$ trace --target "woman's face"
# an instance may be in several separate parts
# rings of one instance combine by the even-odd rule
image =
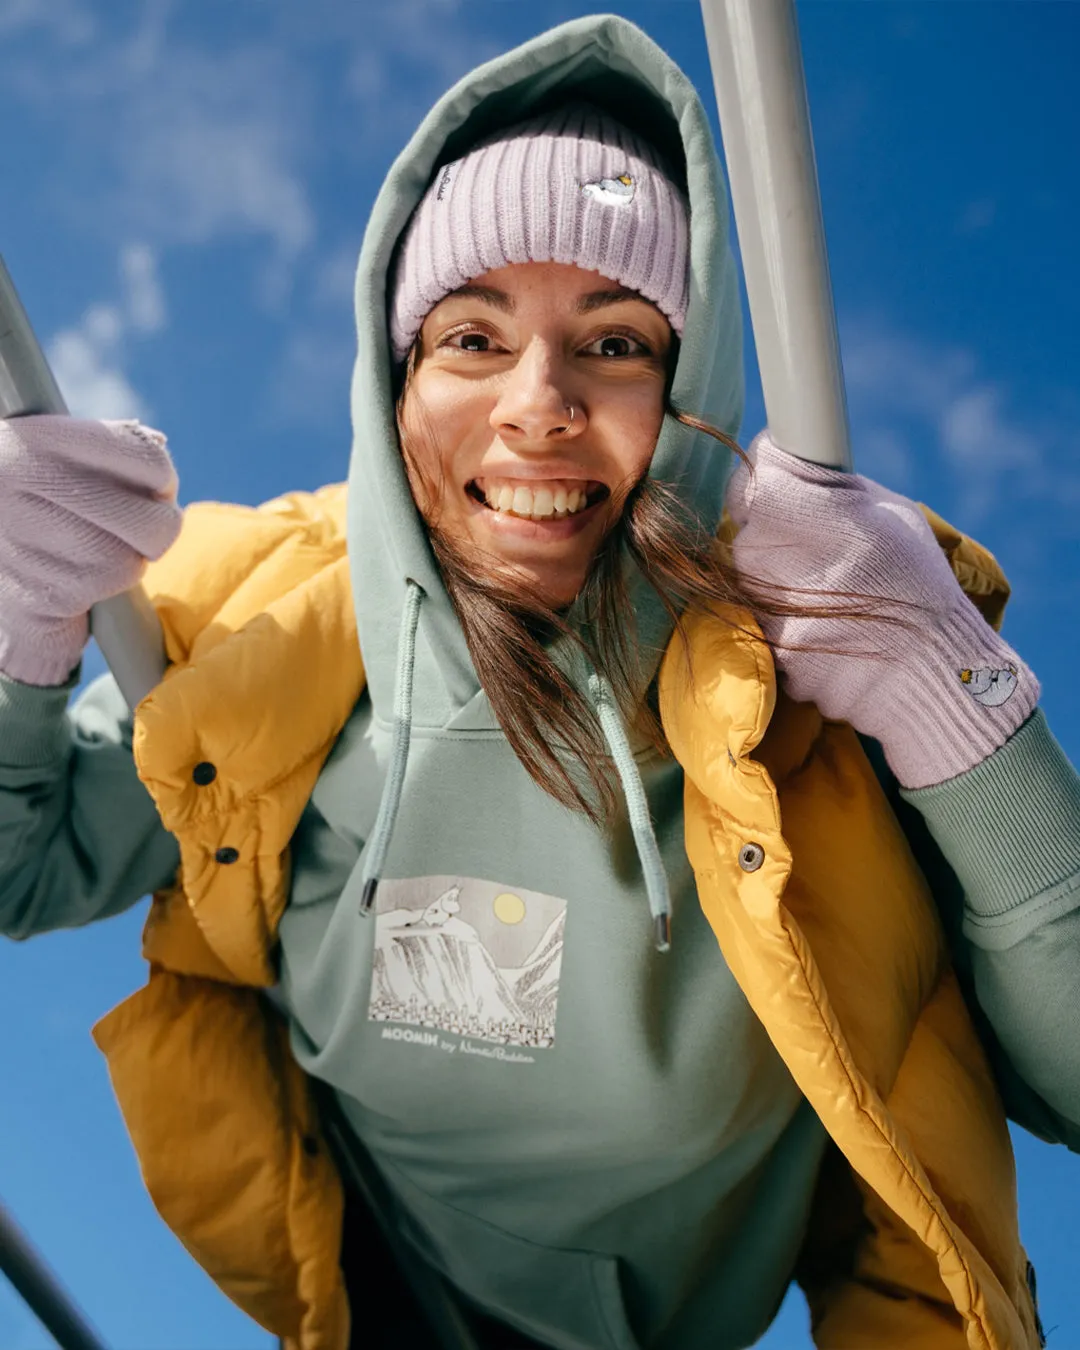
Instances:
[[[400,420],[412,491],[426,522],[457,543],[482,551],[501,580],[526,580],[554,607],[568,604],[578,593],[604,535],[620,514],[627,494],[647,471],[661,427],[672,333],[666,318],[650,303],[598,273],[558,263],[526,263],[490,271],[439,302],[422,326],[414,374],[403,397]]]

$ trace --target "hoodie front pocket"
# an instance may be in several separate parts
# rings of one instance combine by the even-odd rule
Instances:
[[[626,1316],[617,1258],[587,1251],[544,1246],[516,1236],[430,1196],[384,1165],[383,1170],[400,1203],[398,1224],[409,1246],[487,1313],[557,1350],[640,1350]]]

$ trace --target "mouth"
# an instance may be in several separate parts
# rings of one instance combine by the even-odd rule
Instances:
[[[525,483],[521,480],[476,478],[466,485],[466,494],[476,503],[497,514],[535,522],[559,521],[578,516],[605,501],[611,493],[605,484],[587,480],[549,480]]]

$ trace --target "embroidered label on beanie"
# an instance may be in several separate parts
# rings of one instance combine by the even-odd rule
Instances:
[[[624,173],[614,178],[603,178],[587,182],[581,185],[582,194],[605,205],[628,206],[634,200],[636,185],[631,175]]]
[[[456,170],[458,161],[445,165],[441,173],[436,190],[436,201],[442,201],[452,182],[455,170]]]

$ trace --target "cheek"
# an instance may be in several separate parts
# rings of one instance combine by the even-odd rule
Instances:
[[[398,433],[402,456],[409,484],[415,503],[424,516],[428,516],[438,489],[440,455],[438,446],[433,439],[428,428],[419,424],[417,419],[403,410],[398,421]]]
[[[624,476],[635,482],[643,476],[650,465],[663,424],[663,415],[662,395],[640,399],[620,410],[618,426],[612,439]]]
[[[455,468],[477,443],[478,431],[487,427],[486,412],[478,408],[476,400],[451,395],[437,387],[422,391],[412,390],[406,395],[399,418],[399,437],[411,489],[422,514],[428,518],[445,495],[443,490],[446,480],[456,480]]]

